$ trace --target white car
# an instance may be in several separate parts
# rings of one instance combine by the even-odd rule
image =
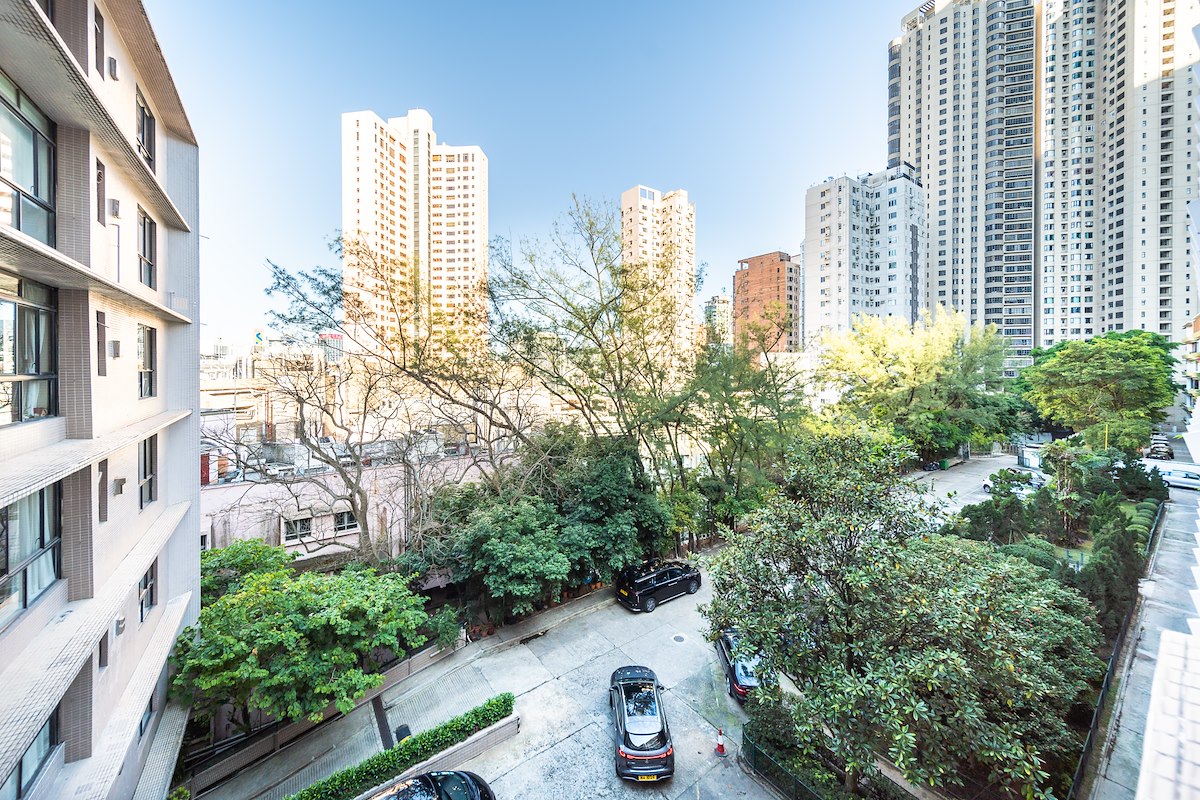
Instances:
[[[1200,473],[1179,469],[1171,469],[1160,472],[1164,483],[1169,487],[1181,488],[1200,489]]]

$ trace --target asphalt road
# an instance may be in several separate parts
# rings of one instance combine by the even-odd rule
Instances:
[[[481,774],[501,798],[772,798],[771,794],[742,772],[735,759],[745,712],[728,696],[714,646],[703,637],[706,626],[696,607],[712,597],[707,582],[696,595],[676,598],[649,614],[629,612],[613,601],[504,654],[506,662],[488,677],[494,687],[517,691],[516,711],[521,715],[520,734],[460,767]],[[615,777],[613,725],[607,699],[608,681],[613,670],[624,665],[644,665],[654,670],[665,688],[663,700],[676,753],[676,774],[672,779],[655,784],[626,782]],[[729,754],[724,760],[714,755],[717,727],[725,729]]]

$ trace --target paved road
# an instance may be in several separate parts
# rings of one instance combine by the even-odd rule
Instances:
[[[933,498],[944,503],[948,511],[956,512],[966,505],[982,502],[990,497],[982,488],[983,481],[991,474],[1003,468],[1016,466],[1016,457],[1006,454],[994,456],[978,456],[959,464],[953,466],[948,470],[916,473],[916,481],[929,487]]]
[[[728,695],[712,644],[704,641],[705,624],[696,607],[711,597],[707,584],[696,596],[677,598],[649,614],[632,614],[613,601],[524,645],[503,653],[487,679],[496,690],[516,691],[522,731],[514,738],[462,766],[488,779],[500,798],[733,798],[769,798],[773,796],[743,773],[735,761],[744,712]],[[663,699],[676,752],[676,776],[669,781],[651,786],[621,781],[615,777],[611,713],[607,703],[608,680],[614,669],[634,663],[654,668],[665,688]],[[716,727],[725,729],[729,756],[721,760],[714,755]]]
[[[1133,642],[1123,660],[1113,714],[1100,758],[1098,772],[1090,797],[1094,800],[1129,800],[1135,796],[1139,778],[1146,721],[1162,631],[1169,630],[1191,633],[1188,619],[1197,616],[1195,593],[1197,589],[1197,491],[1173,489],[1148,577],[1141,588],[1143,597],[1140,614],[1129,634]]]

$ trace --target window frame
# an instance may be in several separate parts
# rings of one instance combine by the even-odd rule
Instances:
[[[157,289],[157,222],[139,205],[137,209],[138,215],[138,244],[139,278],[142,283],[152,289]]]
[[[345,511],[338,511],[334,513],[334,521],[333,526],[335,532],[341,533],[358,530],[360,526],[356,517],[353,511],[347,510]],[[345,517],[349,517],[349,524],[344,521]]]
[[[145,399],[157,396],[157,329],[153,327],[139,323],[137,327],[137,357],[138,385],[139,399]]]
[[[0,70],[0,88],[11,87],[12,92],[0,91],[0,109],[12,116],[16,123],[27,129],[33,146],[32,165],[32,186],[22,186],[15,182],[15,178],[0,176],[0,182],[14,195],[10,221],[5,224],[52,247],[56,247],[57,126],[20,88],[15,82]],[[31,205],[45,214],[46,230],[44,239],[34,233],[31,225],[25,224],[24,211],[26,205]]]
[[[157,558],[144,575],[139,579],[138,588],[139,621],[144,623],[157,603]]]
[[[48,719],[38,731],[33,740],[21,755],[13,769],[0,784],[0,791],[4,791],[10,786],[9,782],[15,779],[15,794],[12,796],[19,800],[29,797],[29,789],[41,774],[57,748],[61,743],[59,718],[60,708],[56,707]],[[24,775],[26,757],[37,743],[43,732],[48,729],[48,745],[42,757],[29,775]]]
[[[7,418],[0,418],[0,428],[20,424],[58,415],[58,380],[57,292],[54,288],[0,271],[0,306],[11,306],[11,315],[13,352],[8,356],[12,361],[12,372],[0,374],[0,398],[7,399],[9,407]],[[45,404],[26,410],[26,393],[34,383],[45,383],[45,397],[40,400]],[[16,371],[22,360],[20,353],[27,348],[32,348],[25,360],[35,362],[37,370]],[[35,328],[29,335],[23,335],[24,327],[31,323]],[[8,359],[0,357],[0,363]],[[15,292],[10,288],[15,284]]]
[[[136,140],[138,152],[152,171],[156,169],[156,120],[150,107],[139,87],[135,87],[136,105],[137,133]]]
[[[36,548],[18,562],[12,562],[9,554],[13,535],[10,510],[15,503],[0,508],[0,586],[14,580],[19,581],[19,587],[13,595],[0,591],[0,599],[15,596],[17,600],[16,608],[8,618],[0,620],[0,632],[41,597],[58,581],[62,579],[61,545],[62,541],[62,500],[61,483],[56,483],[19,498],[17,503],[35,495],[39,498],[36,503],[39,516]],[[28,571],[40,563],[49,552],[52,565],[53,578],[31,597]],[[53,519],[46,519],[47,510]]]
[[[313,518],[310,516],[284,520],[283,535],[283,542],[286,544],[292,542],[300,542],[306,537],[312,537],[312,524]]]
[[[97,4],[92,4],[93,14],[93,26],[92,24],[94,55],[95,61],[94,66],[102,81],[105,75],[105,57],[106,53],[105,42],[105,21]]]
[[[138,471],[139,509],[144,509],[157,500],[157,433],[139,442],[138,447]]]

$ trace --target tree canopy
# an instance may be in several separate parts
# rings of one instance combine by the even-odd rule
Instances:
[[[1176,360],[1169,351],[1175,346],[1159,335],[1143,331],[1131,331],[1118,334],[1112,333],[1090,339],[1062,342],[1039,356],[1038,360],[1022,373],[1027,388],[1025,395],[1043,417],[1081,432],[1092,426],[1127,420],[1161,421],[1165,408],[1173,404],[1178,386],[1173,382],[1172,373]]]
[[[1071,750],[1076,739],[1065,723],[1066,713],[1104,666],[1093,653],[1100,640],[1088,601],[1024,559],[999,556],[992,545],[933,534],[933,512],[899,475],[898,465],[911,455],[903,443],[868,435],[819,436],[797,444],[792,456],[790,478],[778,496],[753,517],[752,531],[733,534],[712,565],[714,600],[706,611],[714,629],[737,625],[750,648],[762,654],[766,666],[787,675],[801,691],[792,708],[797,740],[814,754],[826,747],[847,771],[849,785],[872,766],[876,753],[889,757],[914,783],[953,784],[960,769],[981,765],[1010,789],[1038,791],[1047,783],[1047,762]]]

